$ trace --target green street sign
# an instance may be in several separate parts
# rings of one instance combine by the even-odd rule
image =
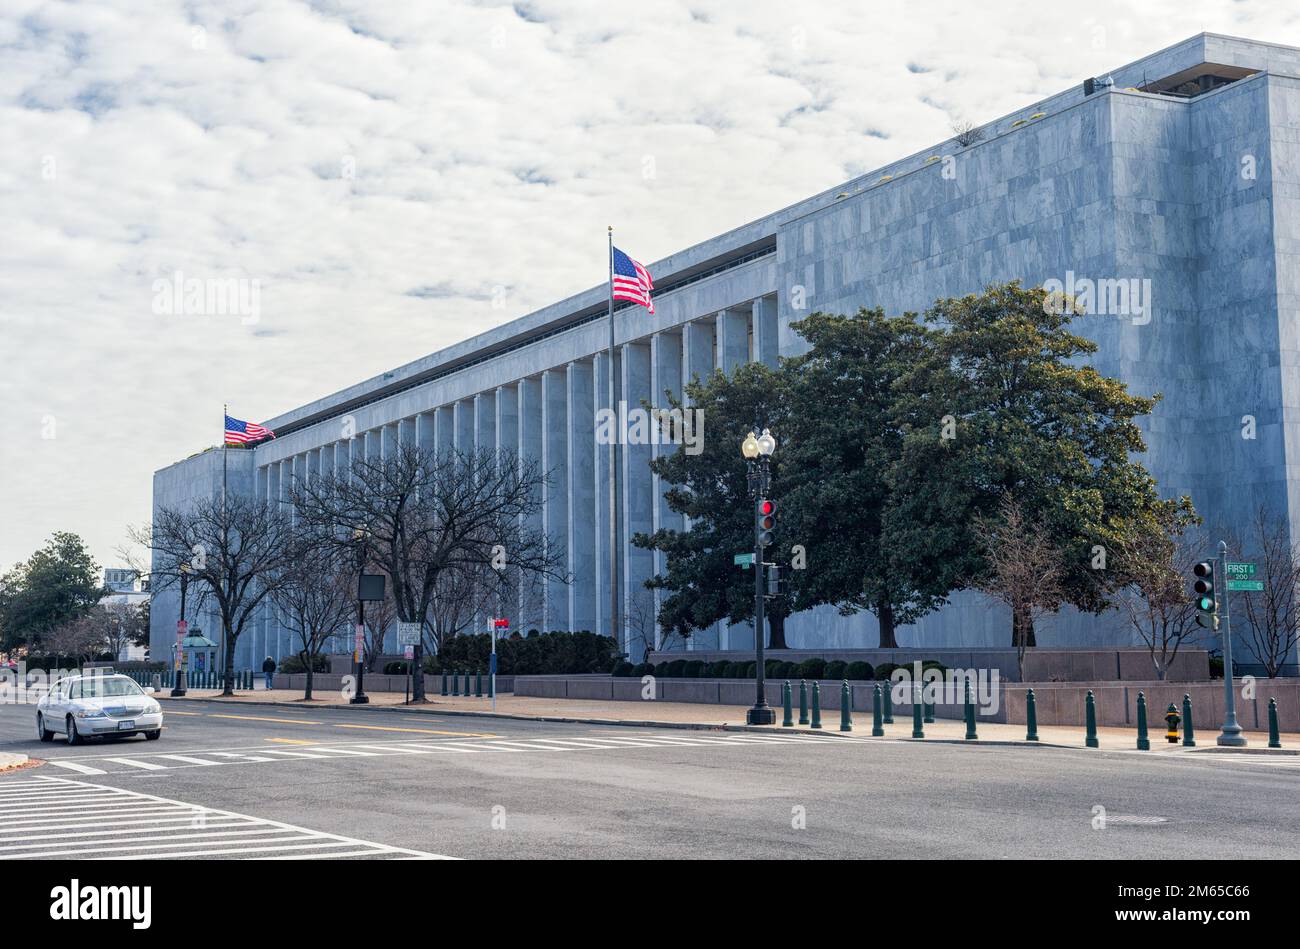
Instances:
[[[1256,574],[1256,564],[1244,562],[1235,562],[1227,561],[1226,566],[1227,576],[1229,580],[1242,580],[1253,578]]]
[[[734,556],[733,563],[747,569],[753,565],[754,557],[754,553],[748,553],[744,554],[738,554]]]
[[[1229,591],[1263,592],[1265,588],[1265,583],[1261,580],[1235,579],[1229,579],[1227,585]]]

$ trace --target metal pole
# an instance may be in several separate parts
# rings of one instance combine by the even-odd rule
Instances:
[[[176,656],[174,685],[170,693],[171,697],[181,697],[186,695],[186,674],[182,664],[183,658],[183,640],[186,629],[185,612],[188,571],[182,571],[180,581],[180,617],[177,624]]]
[[[769,725],[775,723],[775,710],[768,706],[765,699],[764,604],[764,582],[765,576],[764,549],[761,542],[760,517],[760,503],[768,488],[769,460],[765,455],[758,460],[758,473],[755,481],[754,518],[755,622],[756,658],[756,704],[747,713],[747,724]]]
[[[1216,743],[1221,746],[1246,746],[1248,741],[1242,736],[1242,729],[1237,720],[1233,679],[1232,642],[1231,638],[1227,562],[1227,544],[1222,540],[1219,544],[1220,576],[1223,585],[1222,596],[1222,636],[1224,660],[1225,717]],[[1216,595],[1219,586],[1216,582]]]
[[[621,424],[610,441],[608,456],[609,495],[608,502],[609,530],[610,621],[611,632],[617,644],[621,642],[621,624],[618,619],[618,588],[617,513],[616,502],[617,480],[616,448],[621,432]],[[618,424],[615,400],[615,340],[614,319],[612,226],[607,226],[609,275],[608,296],[608,343],[607,360],[608,364],[607,383],[608,407]]]

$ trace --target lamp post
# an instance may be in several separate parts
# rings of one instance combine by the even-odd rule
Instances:
[[[1228,550],[1226,542],[1221,541],[1218,547],[1220,566],[1220,573],[1225,587],[1222,594],[1222,639],[1224,662],[1224,684],[1225,712],[1220,735],[1215,739],[1218,746],[1238,747],[1247,745],[1247,740],[1242,734],[1242,729],[1237,718],[1233,677],[1234,675],[1229,603],[1230,597],[1227,587],[1227,556]]]
[[[365,695],[363,686],[364,674],[365,620],[364,615],[364,600],[361,594],[361,587],[366,558],[365,531],[362,527],[353,530],[353,538],[357,545],[358,571],[358,609],[354,645],[354,657],[356,670],[357,688],[356,692],[350,700],[350,704],[369,704],[369,698]]]
[[[177,624],[177,631],[174,686],[170,693],[170,697],[182,697],[187,694],[186,683],[186,674],[183,663],[183,642],[187,629],[187,624],[185,617],[187,584],[190,571],[190,563],[182,563],[180,567],[180,614]]]
[[[769,513],[761,509],[770,486],[770,460],[775,450],[776,443],[768,428],[763,428],[760,436],[750,431],[742,443],[741,450],[747,461],[749,486],[754,498],[754,544],[755,602],[754,606],[756,653],[756,698],[754,706],[747,712],[747,724],[770,725],[775,724],[775,710],[767,705],[765,697],[764,614],[764,550],[771,536],[763,529],[762,518]]]

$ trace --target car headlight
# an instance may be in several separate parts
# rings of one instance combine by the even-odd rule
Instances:
[[[78,718],[98,718],[105,717],[106,713],[102,709],[94,708],[85,708],[77,710],[74,714]]]
[[[151,702],[145,706],[145,713],[150,715],[159,713],[161,712],[161,708],[159,704],[155,702]]]

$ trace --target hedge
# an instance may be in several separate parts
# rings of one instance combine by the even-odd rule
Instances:
[[[526,637],[497,638],[497,675],[581,674],[598,673],[612,673],[620,659],[617,644],[614,638],[585,631],[540,633],[531,629]],[[438,674],[442,672],[487,670],[491,652],[491,638],[488,633],[468,635],[464,634],[448,638],[437,655],[426,656],[422,665],[426,674]]]

